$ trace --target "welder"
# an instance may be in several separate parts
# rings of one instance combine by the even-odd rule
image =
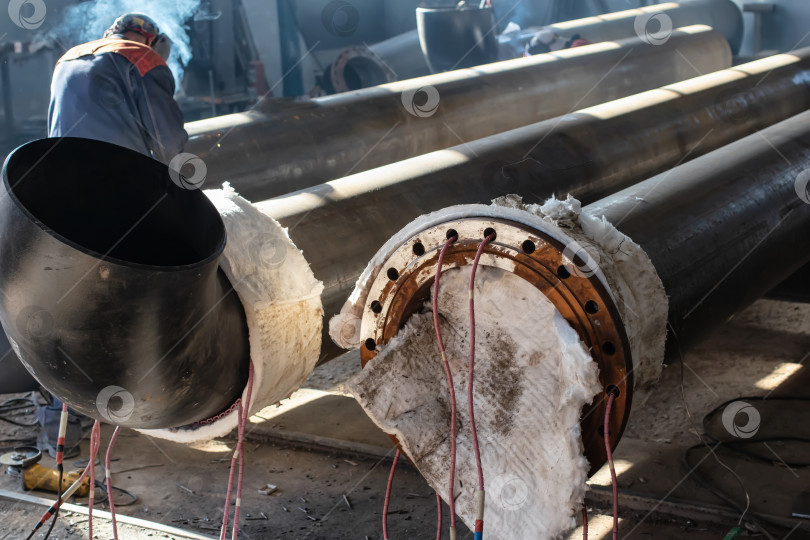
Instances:
[[[52,80],[48,122],[50,137],[78,137],[101,140],[132,149],[167,164],[180,152],[188,139],[181,110],[174,99],[175,84],[173,75],[166,62],[170,53],[171,43],[149,16],[139,13],[127,13],[117,18],[101,39],[79,45],[67,51],[57,63]],[[54,397],[51,403],[37,408],[37,417],[42,428],[37,443],[41,450],[47,450],[53,455],[58,435],[61,402]],[[78,445],[87,426],[85,418],[71,413],[66,434],[67,456],[78,451]]]
[[[139,13],[128,13],[119,17],[105,33],[102,39],[79,45],[69,50],[57,63],[52,80],[48,123],[50,137],[81,137],[106,141],[135,150],[167,164],[181,151],[188,138],[183,126],[183,115],[174,98],[175,82],[167,63],[171,43],[149,16]]]

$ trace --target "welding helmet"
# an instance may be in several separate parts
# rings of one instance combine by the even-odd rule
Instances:
[[[156,23],[148,16],[142,13],[133,12],[124,14],[117,18],[113,24],[104,32],[104,37],[109,37],[113,35],[121,35],[128,31],[135,32],[144,36],[147,40],[147,45],[152,46],[160,34],[160,31]]]

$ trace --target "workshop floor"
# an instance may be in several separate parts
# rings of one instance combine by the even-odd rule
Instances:
[[[784,525],[763,524],[773,539],[810,538],[810,529],[790,515],[810,481],[807,469],[789,464],[810,462],[807,449],[783,439],[788,436],[810,439],[805,402],[776,400],[781,397],[810,398],[810,371],[803,365],[810,354],[810,306],[763,300],[732,321],[685,358],[682,395],[680,364],[666,369],[659,384],[646,397],[637,395],[627,431],[615,454],[620,490],[620,539],[722,539],[741,515],[695,482],[698,475],[744,506],[743,487],[724,471],[708,447],[740,476],[754,512],[766,514]],[[357,356],[347,355],[316,370],[302,390],[279,408],[269,408],[252,417],[247,452],[240,538],[253,539],[381,539],[381,510],[392,452],[390,441],[368,420],[353,400],[341,394],[341,384],[358,369]],[[213,537],[218,535],[233,439],[226,439],[189,447],[143,436],[131,430],[124,430],[114,453],[114,484],[139,496],[135,504],[118,508],[119,513]],[[761,430],[771,439],[765,448],[751,447],[752,452],[767,458],[768,462],[735,453],[712,442],[691,454],[690,466],[700,465],[691,473],[680,464],[687,447],[701,443],[694,431],[702,430],[703,415],[730,399],[767,395],[771,402],[752,402],[762,414]],[[396,477],[389,517],[390,538],[435,538],[436,508],[433,492],[414,469],[403,464]],[[604,467],[591,480],[593,489],[588,499],[591,519],[589,539],[609,539],[611,535],[609,476]],[[44,508],[0,498],[0,538],[24,538]],[[51,538],[87,538],[87,516],[76,513],[62,514]],[[120,538],[184,538],[139,527],[120,525]],[[0,441],[33,436],[32,432],[2,423]],[[94,519],[94,538],[112,538],[111,529],[106,519]],[[2,474],[0,489],[20,493],[18,480]],[[270,483],[279,489],[268,497],[257,490]],[[767,538],[754,530],[744,530],[743,537]],[[111,427],[102,428],[103,446],[110,437]],[[565,540],[582,538],[582,530],[577,528]],[[472,538],[464,528],[458,538]],[[49,498],[54,495],[32,491],[37,496]],[[81,455],[86,457],[86,440]]]

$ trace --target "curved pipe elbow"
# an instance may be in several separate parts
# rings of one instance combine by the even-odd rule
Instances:
[[[11,344],[25,367],[43,386],[74,409],[93,418],[132,428],[163,428],[180,426],[205,420],[229,408],[241,394],[247,380],[249,353],[246,319],[240,301],[218,264],[226,242],[226,232],[218,212],[201,191],[184,189],[172,181],[167,166],[127,149],[103,142],[74,138],[36,140],[13,151],[3,167],[0,201],[0,320]]]

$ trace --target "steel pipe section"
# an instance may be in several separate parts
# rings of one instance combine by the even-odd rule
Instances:
[[[697,24],[707,24],[722,33],[729,43],[734,54],[738,53],[743,36],[744,28],[742,13],[732,0],[694,0],[679,2],[672,2],[553,24],[545,27],[561,37],[569,38],[578,34],[592,43],[622,39],[637,35],[657,42],[667,39],[668,29]],[[345,80],[357,80],[361,88],[378,84],[393,73],[396,81],[427,75],[431,72],[422,52],[417,29],[369,46],[357,46],[348,48],[341,53],[341,57],[356,58],[356,64],[351,60],[341,65],[331,67],[333,85],[336,89]],[[499,38],[502,58],[514,57],[514,46],[524,47],[541,28],[530,28],[514,36],[503,36]]]
[[[694,24],[704,24],[712,27],[726,38],[734,54],[738,54],[743,37],[744,29],[743,15],[739,7],[731,0],[688,0],[679,2],[667,2],[645,7],[553,24],[547,27],[560,36],[570,38],[577,34],[590,42],[608,41],[635,35],[641,36],[653,43],[661,43],[667,41],[671,29]]]
[[[417,216],[452,205],[487,202],[499,196],[517,192],[528,202],[540,202],[554,194],[561,198],[569,193],[588,203],[809,109],[810,105],[810,47],[789,55],[779,55],[602,105],[434,153],[428,154],[259,203],[260,208],[289,228],[292,239],[305,254],[317,278],[324,282],[324,308],[327,320],[339,311],[367,262],[389,238]],[[329,339],[323,341],[324,352],[333,357],[341,352]]]
[[[512,60],[318,99],[277,114],[255,111],[225,116],[186,125],[191,138],[185,150],[202,158],[208,167],[208,188],[227,180],[246,198],[256,201],[444,148],[470,141],[558,115],[730,66],[731,54],[723,36],[702,25],[677,30],[664,45],[651,45],[638,38],[599,44],[529,58]]]
[[[810,112],[806,112],[751,136],[603,199],[582,210],[592,215],[602,216],[644,249],[655,267],[668,294],[670,334],[667,347],[668,358],[673,358],[786,279],[810,260]]]
[[[375,356],[378,345],[389,343],[411,317],[428,301],[439,252],[448,237],[459,239],[445,254],[446,268],[470,265],[483,238],[494,233],[497,239],[483,249],[482,264],[513,273],[541,291],[576,332],[599,367],[600,382],[605,391],[582,414],[582,442],[593,474],[606,460],[603,435],[598,431],[599,419],[604,418],[605,393],[615,391],[617,407],[611,417],[610,442],[615,447],[629,418],[634,380],[643,362],[661,362],[663,355],[644,359],[627,337],[639,330],[636,319],[650,317],[661,334],[668,328],[667,357],[673,359],[764,294],[810,260],[810,112],[806,112],[582,208],[582,216],[605,220],[627,236],[615,241],[624,259],[631,259],[639,246],[654,267],[649,269],[647,259],[635,259],[633,269],[616,270],[612,260],[580,256],[577,242],[565,237],[570,228],[550,225],[528,212],[502,207],[467,206],[451,208],[444,214],[427,216],[405,234],[397,231],[397,243],[375,257],[375,269],[366,285],[367,299],[355,292],[362,308],[361,358],[365,364]],[[639,304],[631,295],[632,308],[621,309],[623,289],[614,280],[649,279],[648,271],[661,279],[669,312],[637,313],[633,310],[659,306]],[[652,282],[633,292],[654,294]]]
[[[166,166],[133,151],[103,142],[73,138],[36,140],[15,150],[5,161],[0,192],[0,289],[0,321],[16,354],[39,383],[75,410],[98,419],[133,428],[175,427],[211,417],[231,407],[247,382],[249,358],[247,327],[242,305],[218,264],[226,241],[225,227],[216,209],[202,192],[179,188],[170,177]]]
[[[367,88],[400,80],[404,80],[429,75],[431,71],[422,52],[417,29],[413,30],[371,45],[355,45],[347,48],[340,52],[337,57],[328,68],[330,88],[324,88],[329,93],[339,93]]]
[[[432,72],[436,73],[491,63],[498,60],[497,40],[493,30],[497,25],[493,8],[489,6],[468,6],[461,8],[454,6],[432,8],[419,6],[416,10],[417,27],[422,51]]]

